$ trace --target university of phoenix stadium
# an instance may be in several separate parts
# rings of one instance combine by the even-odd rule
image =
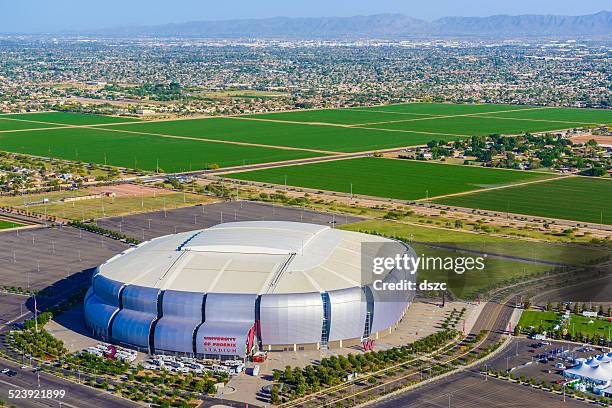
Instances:
[[[211,228],[159,237],[123,252],[98,267],[85,300],[85,318],[91,333],[108,341],[130,346],[153,353],[184,353],[207,357],[243,357],[254,350],[298,350],[348,346],[389,333],[403,316],[413,297],[409,291],[397,291],[383,296],[373,289],[372,280],[364,282],[361,266],[376,257],[397,254],[415,256],[411,248],[400,242],[360,233],[339,230],[324,226],[304,223],[255,221],[219,224]],[[414,281],[416,276],[404,270],[394,269],[380,278],[385,282]]]

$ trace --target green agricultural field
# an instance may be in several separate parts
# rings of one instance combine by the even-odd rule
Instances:
[[[434,115],[457,115],[506,111],[533,109],[531,106],[509,105],[483,104],[462,104],[440,103],[409,103],[407,104],[398,104],[383,106],[376,106],[364,108],[353,108],[357,110],[365,110],[383,112],[392,112]]]
[[[154,170],[158,159],[162,169],[168,172],[202,168],[211,163],[227,166],[293,159],[336,152],[360,152],[423,145],[432,140],[449,141],[469,136],[496,133],[513,134],[571,128],[593,123],[610,123],[610,111],[598,110],[481,104],[410,103],[395,105],[343,109],[311,110],[230,117],[167,121],[142,121],[138,119],[63,112],[49,112],[0,115],[0,150],[98,163],[107,163],[127,167]],[[218,143],[212,144],[189,139],[207,139],[223,142],[238,142],[262,146],[241,146]],[[316,151],[316,153],[283,149],[267,149],[266,145]],[[164,136],[180,136],[183,140],[172,140]],[[104,129],[119,131],[103,133]],[[79,129],[69,129],[74,126],[83,126]],[[34,130],[49,127],[53,129]]]
[[[490,116],[517,119],[548,120],[556,121],[575,122],[587,123],[612,124],[612,110],[607,110],[561,108],[548,108],[537,110],[525,110],[521,111],[496,113]]]
[[[141,123],[112,126],[112,128],[132,132],[139,132],[208,139],[252,143],[266,145],[312,149],[335,152],[351,152],[377,150],[388,148],[419,145],[425,144],[432,139],[441,140],[452,140],[460,137],[449,135],[437,135],[402,132],[382,131],[364,128],[351,128],[336,126],[272,122],[257,120],[249,120],[233,118],[208,118],[202,119]]]
[[[84,125],[105,124],[140,121],[138,120],[140,119],[88,114],[71,113],[67,112],[43,112],[39,113],[13,114],[4,115],[0,115],[0,119],[5,118],[12,118],[26,121],[52,123],[68,125]],[[44,127],[49,127],[46,123]],[[34,128],[34,126],[29,126],[29,128]]]
[[[414,161],[376,158],[359,158],[353,159],[265,169],[231,174],[227,177],[282,185],[286,183],[292,186],[349,193],[351,190],[355,194],[410,200],[426,198],[472,190],[546,178],[554,176],[546,174],[475,167],[438,164]]]
[[[375,122],[383,122],[408,119],[413,118],[434,117],[430,115],[425,115],[405,113],[390,113],[352,109],[327,109],[323,110],[292,111],[275,113],[251,115],[245,116],[251,118],[294,122],[317,123],[323,123],[347,125],[365,124]]]
[[[436,117],[431,118],[409,119],[399,122],[380,123],[366,126],[370,128],[426,132],[462,135],[464,136],[498,134],[519,134],[529,132],[537,132],[559,130],[584,126],[584,123],[579,123],[575,122],[519,120],[480,115],[478,116]],[[434,135],[431,139],[435,139]]]
[[[514,213],[597,223],[612,224],[612,210],[610,204],[612,200],[612,180],[581,177],[567,177],[546,182],[489,191],[453,197],[442,198],[434,201],[441,204]]]
[[[80,128],[60,128],[52,130],[24,132],[0,133],[0,150],[72,160],[155,171],[158,163],[159,168],[167,172],[176,172],[203,169],[213,163],[223,167],[313,157],[319,154],[306,151],[277,149],[252,146],[247,146],[145,135]]]
[[[16,223],[11,221],[8,221],[0,219],[0,230],[10,229],[11,228],[15,228],[23,226],[23,224]]]
[[[57,127],[57,125],[48,124],[32,122],[5,119],[0,115],[0,131],[9,131],[16,130],[31,129],[48,128]]]

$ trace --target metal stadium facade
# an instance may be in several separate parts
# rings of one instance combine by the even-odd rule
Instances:
[[[126,250],[98,267],[85,300],[85,320],[92,334],[111,342],[130,346],[153,353],[181,353],[213,357],[243,357],[254,350],[303,350],[353,345],[389,333],[403,316],[413,299],[408,292],[400,291],[390,299],[379,300],[370,282],[363,282],[362,264],[379,253],[367,253],[365,243],[379,243],[385,251],[414,256],[412,249],[403,243],[371,235],[334,229],[327,226],[301,223],[255,221],[220,224],[211,228],[160,237]],[[384,276],[384,281],[416,280],[416,275],[395,269]]]

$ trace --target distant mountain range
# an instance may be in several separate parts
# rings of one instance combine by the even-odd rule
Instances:
[[[446,17],[430,22],[413,18],[399,14],[382,14],[366,16],[310,18],[296,18],[280,17],[261,19],[250,19],[215,21],[200,21],[152,26],[127,27],[99,30],[87,34],[119,36],[189,37],[216,38],[312,38],[317,39],[352,38],[397,38],[421,36],[452,36],[524,37],[537,36],[612,36],[612,12],[602,11],[595,14],[578,16],[540,15],[498,15],[487,17]]]

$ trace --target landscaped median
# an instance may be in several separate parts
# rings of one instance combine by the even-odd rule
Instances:
[[[419,383],[429,378],[434,378],[453,371],[459,367],[469,366],[497,349],[502,343],[496,342],[485,344],[489,339],[487,332],[483,331],[477,335],[465,337],[454,329],[466,311],[453,309],[443,322],[440,331],[410,344],[381,351],[370,351],[362,354],[324,358],[319,364],[298,368],[287,367],[282,371],[274,371],[274,380],[278,383],[271,391],[271,402],[286,407],[308,406],[312,402],[319,404],[340,406],[352,406]]]

